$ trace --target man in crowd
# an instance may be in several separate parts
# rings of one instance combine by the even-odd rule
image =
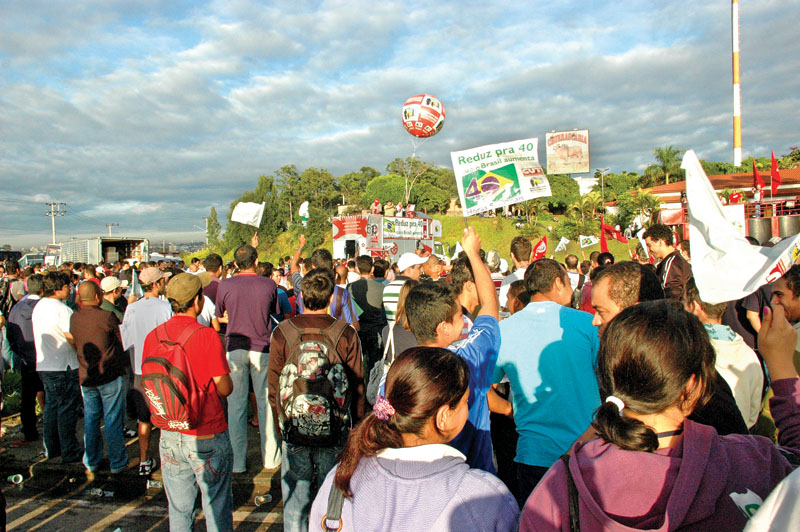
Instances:
[[[201,281],[194,275],[183,272],[170,281],[166,293],[173,316],[156,330],[148,334],[143,348],[146,355],[157,349],[160,335],[176,341],[187,327],[197,327],[182,344],[197,387],[206,393],[198,426],[188,430],[161,430],[160,451],[163,473],[163,481],[169,507],[170,530],[192,530],[195,519],[195,507],[198,490],[201,494],[202,507],[207,529],[223,532],[233,531],[232,470],[232,450],[221,400],[231,394],[233,386],[223,348],[218,335],[213,329],[198,325],[196,320],[204,305]]]
[[[78,362],[73,338],[69,331],[72,312],[64,303],[69,294],[70,280],[66,274],[59,272],[50,272],[43,277],[43,297],[35,306],[32,313],[32,322],[36,355],[36,367],[45,389],[46,397],[44,416],[44,437],[45,451],[49,459],[61,455],[63,464],[81,461],[83,451],[75,435],[81,400],[79,388]]]
[[[573,292],[566,269],[553,259],[539,259],[527,268],[524,279],[531,303],[499,324],[502,343],[492,381],[498,384],[505,376],[509,379],[513,398],[514,416],[519,437],[516,457],[520,503],[524,502],[550,466],[585,432],[600,401],[594,370],[599,341],[596,329],[589,314],[570,308]]]
[[[334,298],[329,311],[332,316],[338,319],[343,319],[359,331],[358,317],[350,294],[343,286],[335,286],[334,291]],[[301,234],[299,238],[299,245],[291,260],[290,270],[291,280],[294,291],[298,296],[295,301],[297,312],[302,314],[303,308],[301,287],[303,276],[300,271],[300,256],[306,243],[305,235]],[[312,254],[309,260],[305,263],[306,267],[314,268],[324,268],[330,270],[335,274],[332,255],[327,249],[317,249]]]
[[[602,336],[609,322],[626,308],[645,301],[664,299],[664,293],[659,279],[655,276],[650,268],[633,262],[620,262],[606,267],[595,277],[592,295],[592,304],[596,311],[592,323],[598,327],[598,333]],[[747,433],[747,427],[737,406],[730,387],[719,374],[715,371],[714,393],[708,403],[692,412],[688,419],[712,426],[722,435],[734,433],[743,434]]]
[[[800,265],[794,265],[779,279],[772,284],[772,305],[780,305],[785,309],[787,318],[796,330],[800,331]],[[794,355],[794,364],[796,368],[800,368],[800,332],[798,334],[798,343]]]
[[[515,281],[523,279],[527,268],[530,262],[533,249],[530,240],[521,236],[517,236],[512,239],[510,246],[511,257],[515,267],[514,272],[505,277],[501,284],[499,295],[499,300],[500,308],[507,310],[507,297],[509,285]]]
[[[332,272],[324,267],[309,271],[303,280],[302,293],[305,304],[304,312],[283,323],[275,330],[270,347],[269,374],[269,401],[275,417],[283,420],[283,431],[281,480],[284,514],[284,531],[308,531],[308,515],[318,487],[335,464],[346,440],[350,423],[354,424],[363,416],[365,407],[361,349],[357,332],[342,320],[338,320],[328,315],[327,308],[333,299],[334,281]],[[324,346],[337,351],[326,355],[327,361],[315,361],[314,367],[323,368],[340,363],[344,374],[331,369],[321,378],[336,379],[338,375],[346,379],[346,383],[332,383],[336,395],[343,386],[347,390],[341,397],[345,411],[326,411],[325,416],[340,416],[346,420],[341,434],[331,434],[331,443],[309,446],[294,438],[293,426],[309,434],[317,434],[317,430],[309,430],[303,425],[313,416],[285,419],[281,417],[282,400],[292,396],[292,390],[297,388],[288,383],[282,388],[278,385],[284,378],[281,374],[288,361],[297,365],[300,357],[309,356],[308,352],[298,353],[301,335],[303,341],[318,340]],[[359,267],[363,274],[365,263],[359,256]],[[327,404],[338,404],[339,395]]]
[[[216,305],[216,296],[223,271],[223,261],[220,255],[215,253],[211,253],[204,259],[203,264],[204,268],[211,276],[211,282],[203,289],[204,293]]]
[[[360,328],[358,332],[365,365],[364,374],[368,375],[370,370],[382,355],[380,340],[381,332],[387,323],[382,301],[384,289],[384,285],[372,279],[373,261],[371,256],[363,255],[356,258],[356,264],[361,278],[350,284],[349,290],[355,303],[362,309],[359,319]]]
[[[78,286],[78,295],[82,307],[72,314],[70,322],[70,333],[74,337],[79,365],[79,375],[84,407],[84,440],[85,450],[84,463],[89,471],[97,471],[103,456],[103,439],[100,432],[101,419],[104,423],[110,469],[112,474],[121,472],[127,468],[129,460],[123,434],[125,415],[125,387],[124,378],[129,362],[122,345],[118,320],[114,314],[100,308],[101,291],[94,282],[86,282]]]
[[[491,377],[500,347],[500,329],[498,325],[498,308],[496,294],[489,271],[480,256],[480,238],[472,227],[465,230],[461,243],[472,270],[480,308],[467,339],[452,345],[461,338],[463,323],[462,309],[456,298],[455,290],[449,283],[426,281],[413,288],[407,295],[405,309],[410,327],[420,346],[449,348],[466,361],[470,369],[468,402],[469,412],[465,427],[450,444],[465,455],[470,466],[494,473],[487,394],[491,385]]]
[[[408,252],[401,255],[397,265],[400,275],[396,277],[394,281],[385,286],[383,294],[383,304],[388,324],[394,323],[400,292],[406,280],[410,279],[419,280],[422,272],[421,267],[428,259],[417,255],[411,252]]]
[[[277,286],[273,280],[257,274],[258,256],[254,246],[246,244],[235,250],[234,261],[240,271],[238,275],[221,281],[216,296],[216,316],[229,316],[225,335],[227,358],[233,390],[228,399],[228,420],[231,444],[233,449],[233,473],[241,473],[246,471],[248,383],[251,379],[256,399],[260,435],[262,467],[275,470],[280,464],[280,448],[271,409],[267,407],[268,384],[267,379],[270,339],[273,328],[273,320],[269,317],[280,313]]]
[[[38,441],[39,434],[36,426],[37,420],[35,409],[37,400],[44,406],[44,388],[36,369],[36,351],[34,340],[33,328],[31,319],[34,308],[39,302],[43,291],[43,276],[39,274],[33,274],[27,280],[29,294],[13,307],[8,318],[7,329],[7,335],[11,350],[20,358],[21,385],[22,389],[20,415],[24,438],[27,442]]]
[[[579,269],[579,260],[577,256],[573,254],[568,254],[565,259],[565,265],[567,273],[569,277],[571,287],[573,291],[579,287],[580,282],[582,275]]]
[[[123,291],[128,285],[128,281],[120,281],[116,276],[107,276],[101,281],[102,299],[100,306],[101,309],[113,313],[121,324],[124,317],[124,313],[117,304],[121,299]]]
[[[140,454],[139,475],[148,477],[156,467],[156,459],[150,457],[149,449],[152,426],[150,419],[150,411],[141,386],[142,364],[142,357],[145,339],[152,330],[172,317],[171,305],[159,297],[165,295],[167,278],[171,274],[163,272],[158,267],[146,267],[138,276],[144,296],[127,306],[121,327],[122,340],[124,349],[133,349],[131,360],[133,373],[133,384],[128,395],[128,407],[138,420],[138,437]]]
[[[647,229],[643,235],[649,252],[655,259],[660,260],[656,272],[660,280],[667,298],[680,302],[682,301],[687,280],[692,276],[691,267],[675,247],[674,242],[674,235],[668,226],[661,224],[654,224]]]

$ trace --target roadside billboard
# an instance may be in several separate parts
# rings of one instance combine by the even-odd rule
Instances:
[[[547,174],[573,174],[590,172],[589,135],[589,130],[575,130],[571,131],[553,132],[545,134],[546,148]]]

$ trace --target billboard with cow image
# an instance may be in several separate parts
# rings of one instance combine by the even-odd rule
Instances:
[[[547,174],[573,174],[590,172],[589,139],[589,130],[574,130],[573,131],[553,132],[547,133],[545,137],[546,143]]]

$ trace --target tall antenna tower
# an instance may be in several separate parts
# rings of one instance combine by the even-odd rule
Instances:
[[[732,0],[732,65],[733,87],[733,143],[734,149],[733,156],[733,162],[734,166],[741,166],[742,160],[741,127],[741,102],[740,79],[739,54],[739,4],[738,0]]]

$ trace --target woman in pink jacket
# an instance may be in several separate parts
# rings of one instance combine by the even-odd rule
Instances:
[[[597,373],[602,403],[592,425],[600,438],[574,444],[569,462],[562,459],[551,468],[524,505],[520,531],[574,530],[578,523],[582,531],[682,530],[703,531],[741,530],[776,485],[792,471],[800,453],[800,381],[792,363],[796,334],[786,319],[782,306],[766,314],[759,337],[759,346],[772,378],[771,412],[779,429],[781,449],[764,437],[744,435],[719,436],[713,428],[686,419],[693,409],[711,396],[710,386],[715,354],[700,320],[670,301],[654,301],[630,307],[616,317],[604,333],[598,354]]]

